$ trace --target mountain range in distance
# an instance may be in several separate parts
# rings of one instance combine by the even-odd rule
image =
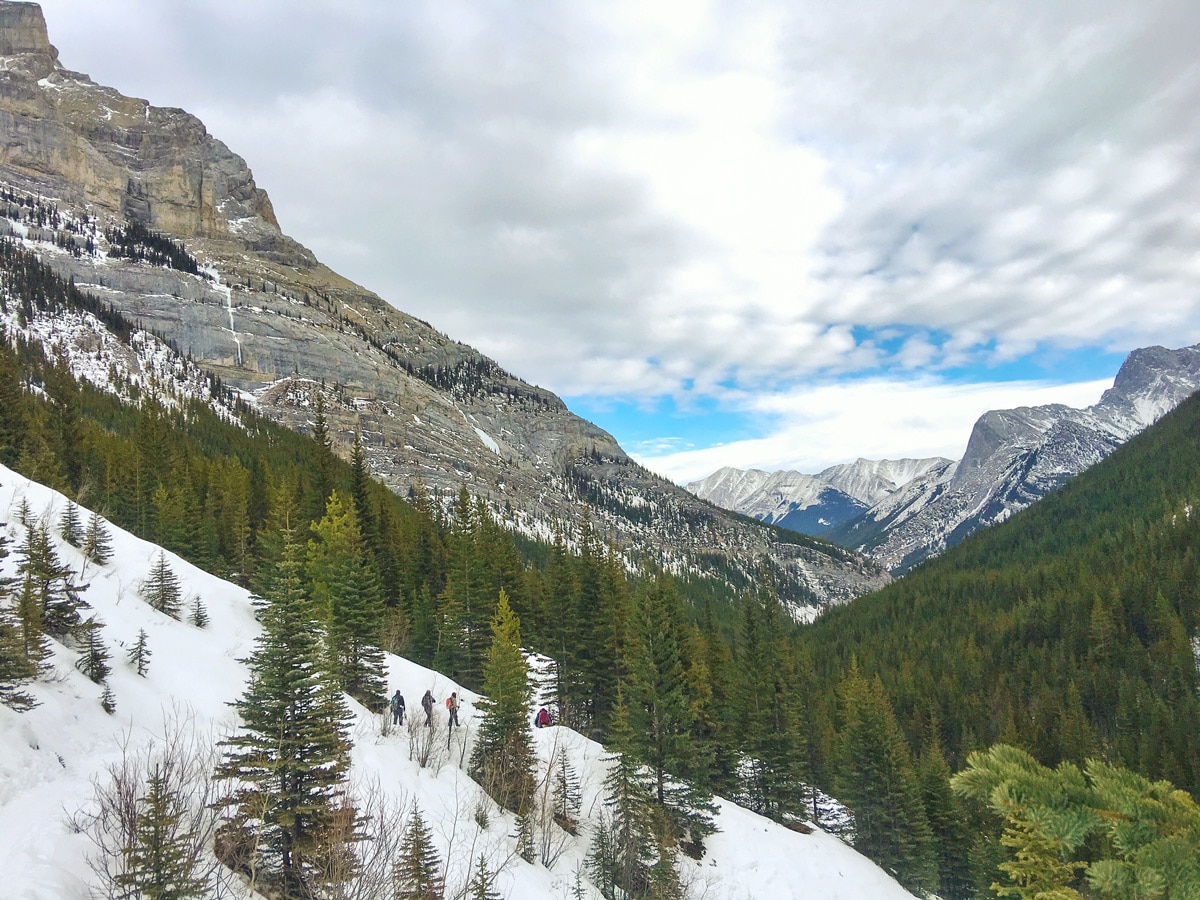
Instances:
[[[976,421],[962,459],[865,460],[831,467],[815,475],[725,468],[687,486],[688,490],[713,503],[782,527],[824,538],[864,554],[896,574],[1029,506],[1105,456],[1200,389],[1200,345],[1173,350],[1157,347],[1136,350],[1127,357],[1110,387],[1096,404],[1082,410],[1058,404],[989,411]]]

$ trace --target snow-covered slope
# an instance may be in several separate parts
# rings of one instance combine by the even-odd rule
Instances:
[[[101,688],[75,670],[76,652],[54,644],[51,674],[27,688],[40,705],[25,714],[0,706],[0,868],[3,897],[21,900],[71,900],[88,896],[91,874],[86,859],[95,850],[86,835],[74,832],[69,821],[93,794],[92,782],[122,757],[122,747],[134,749],[161,738],[166,720],[185,721],[211,743],[235,725],[230,703],[241,694],[246,673],[242,660],[250,654],[259,631],[246,591],[203,572],[169,553],[166,558],[182,582],[184,597],[201,596],[211,621],[203,629],[169,618],[138,599],[137,588],[160,549],[112,526],[114,561],[98,567],[56,538],[57,553],[90,585],[83,596],[104,625],[102,636],[112,655],[109,683],[117,701],[114,715],[103,712],[99,700]],[[558,900],[568,896],[587,851],[587,842],[602,804],[600,794],[605,768],[602,747],[563,727],[534,731],[543,763],[565,750],[581,779],[580,836],[560,835],[562,852],[552,868],[528,864],[515,855],[514,821],[492,805],[459,767],[474,733],[475,696],[436,673],[395,656],[389,658],[389,690],[401,689],[412,708],[427,687],[439,698],[456,689],[465,700],[462,729],[455,732],[448,752],[436,752],[426,768],[411,759],[407,732],[385,729],[383,720],[354,705],[354,782],[374,785],[402,809],[416,803],[430,827],[451,888],[462,887],[480,853],[500,872],[494,888],[506,898]],[[683,860],[690,897],[737,900],[753,898],[901,898],[911,896],[878,868],[837,839],[818,830],[801,835],[720,800],[716,833],[700,863]],[[65,501],[61,495],[0,466],[0,525],[14,550],[25,537],[17,513],[24,501],[33,516],[56,524]],[[139,677],[126,659],[127,650],[144,628],[152,654],[146,677]],[[0,565],[10,575],[16,562],[14,553]],[[477,810],[489,811],[482,826]],[[585,883],[586,896],[600,896]]]

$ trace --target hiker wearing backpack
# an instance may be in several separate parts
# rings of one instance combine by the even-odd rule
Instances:
[[[426,727],[432,727],[432,711],[434,703],[434,699],[431,692],[428,688],[421,700],[421,704],[426,714]]]
[[[391,699],[390,704],[394,726],[402,726],[405,712],[405,701],[399,689],[397,689]]]
[[[456,692],[452,692],[451,696],[446,701],[446,705],[449,712],[450,720],[449,727],[459,726],[458,715],[459,703]]]

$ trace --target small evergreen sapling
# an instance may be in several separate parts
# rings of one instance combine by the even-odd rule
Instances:
[[[148,646],[148,637],[144,629],[139,629],[137,638],[128,655],[128,660],[134,667],[139,676],[145,677],[148,668],[151,652]]]
[[[198,593],[193,598],[192,608],[188,618],[188,622],[195,627],[202,629],[208,626],[210,619],[202,599]]]
[[[112,555],[111,538],[104,521],[98,513],[92,511],[84,538],[82,549],[85,555],[89,560],[98,565],[103,565],[110,561]]]
[[[164,551],[160,550],[145,581],[141,585],[139,596],[150,605],[159,611],[174,618],[178,618],[181,604],[181,588],[179,579],[171,569],[166,559]]]
[[[81,654],[76,663],[77,669],[95,683],[103,683],[112,670],[109,664],[110,655],[101,637],[103,624],[93,616],[79,627],[78,632]]]
[[[403,836],[399,857],[394,873],[395,894],[396,900],[442,900],[444,893],[444,883],[441,873],[441,861],[433,844],[430,831],[415,805]]]
[[[102,709],[110,715],[114,713],[116,709],[116,702],[115,697],[109,685],[106,683],[103,690],[100,701]]]
[[[80,547],[84,537],[77,506],[73,502],[68,501],[60,518],[59,527],[59,534],[70,546]]]

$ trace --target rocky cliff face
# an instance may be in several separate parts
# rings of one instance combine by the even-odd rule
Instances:
[[[44,19],[35,4],[0,3],[0,181],[18,194],[51,203],[94,236],[95,250],[79,251],[80,238],[8,213],[0,225],[81,287],[88,288],[149,329],[164,335],[227,384],[254,396],[264,412],[298,429],[310,426],[317,391],[325,391],[330,424],[343,451],[360,431],[373,470],[399,492],[416,484],[451,497],[463,483],[528,533],[546,537],[562,523],[576,523],[585,515],[634,563],[647,558],[677,572],[712,574],[737,584],[753,581],[761,559],[770,561],[781,577],[781,594],[798,604],[845,600],[881,585],[888,576],[856,555],[774,531],[717,509],[634,464],[608,433],[572,415],[554,394],[518,380],[476,351],[445,336],[321,265],[309,251],[282,233],[266,194],[258,189],[248,166],[185,111],[152,107],[63,67],[47,38]],[[115,258],[103,237],[106,228],[132,220],[182,241],[207,271],[207,277]]]
[[[1200,350],[1199,346],[1173,350],[1158,347],[1136,350],[1125,360],[1113,384],[1097,404],[1084,410],[1056,405],[987,412],[975,425],[962,461],[933,470],[925,476],[915,479],[859,517],[830,532],[831,539],[858,548],[889,569],[899,572],[1030,505],[1108,454],[1200,388]]]

